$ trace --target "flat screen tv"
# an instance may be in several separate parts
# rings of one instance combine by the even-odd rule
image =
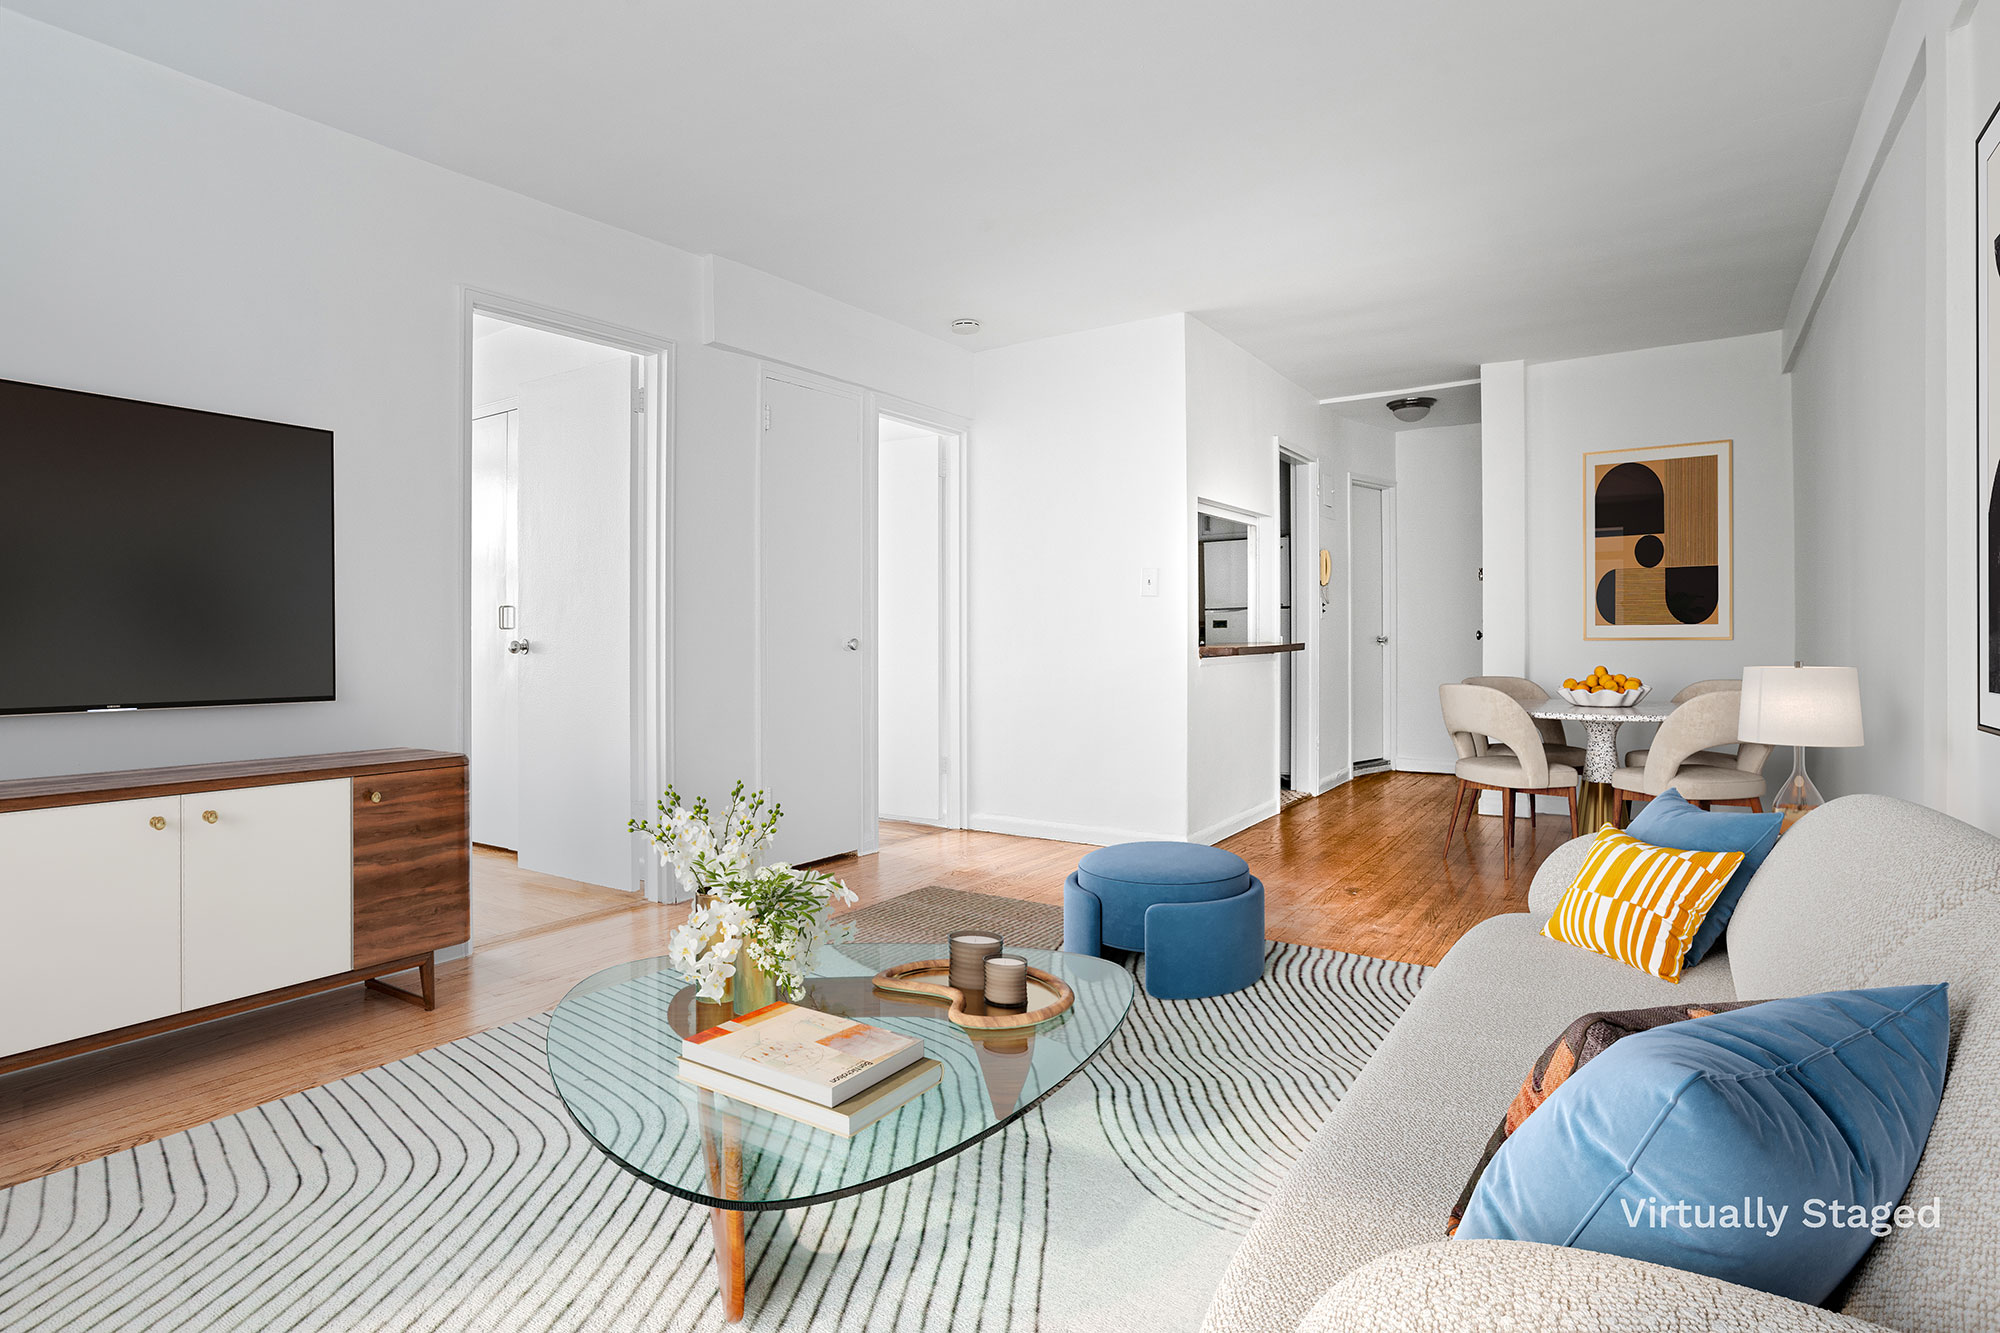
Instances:
[[[327,700],[334,698],[333,441],[329,431],[0,380],[0,714]]]

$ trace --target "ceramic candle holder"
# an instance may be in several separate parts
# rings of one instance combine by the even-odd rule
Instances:
[[[965,931],[951,934],[948,938],[949,952],[949,984],[964,991],[983,992],[985,987],[984,961],[1001,951],[1002,941],[998,934],[987,931]]]
[[[1005,955],[994,955],[984,960],[984,976],[985,996],[988,1004],[1006,1007],[1025,1007],[1027,1002],[1027,965],[1024,959]]]

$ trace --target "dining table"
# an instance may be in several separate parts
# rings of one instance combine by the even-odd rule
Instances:
[[[1531,718],[1581,723],[1585,731],[1585,761],[1575,797],[1579,828],[1588,835],[1607,824],[1619,824],[1618,800],[1611,780],[1619,764],[1617,737],[1621,727],[1632,723],[1659,724],[1674,710],[1670,704],[1648,704],[1642,700],[1630,706],[1598,706],[1574,704],[1557,695],[1525,708]]]

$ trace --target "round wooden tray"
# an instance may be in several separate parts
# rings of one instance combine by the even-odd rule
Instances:
[[[1026,1027],[1051,1019],[1068,1010],[1074,1004],[1074,993],[1064,981],[1031,965],[1027,968],[1027,1009],[986,1011],[982,993],[973,1004],[980,1012],[968,1011],[966,993],[948,984],[949,959],[933,959],[900,964],[877,972],[872,982],[882,990],[923,996],[949,1002],[948,1018],[967,1029],[994,1030]]]

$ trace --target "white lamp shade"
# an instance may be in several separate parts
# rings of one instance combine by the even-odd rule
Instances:
[[[1743,742],[1810,747],[1850,747],[1863,745],[1862,714],[1857,669],[1849,667],[1761,666],[1744,669],[1737,739]]]

